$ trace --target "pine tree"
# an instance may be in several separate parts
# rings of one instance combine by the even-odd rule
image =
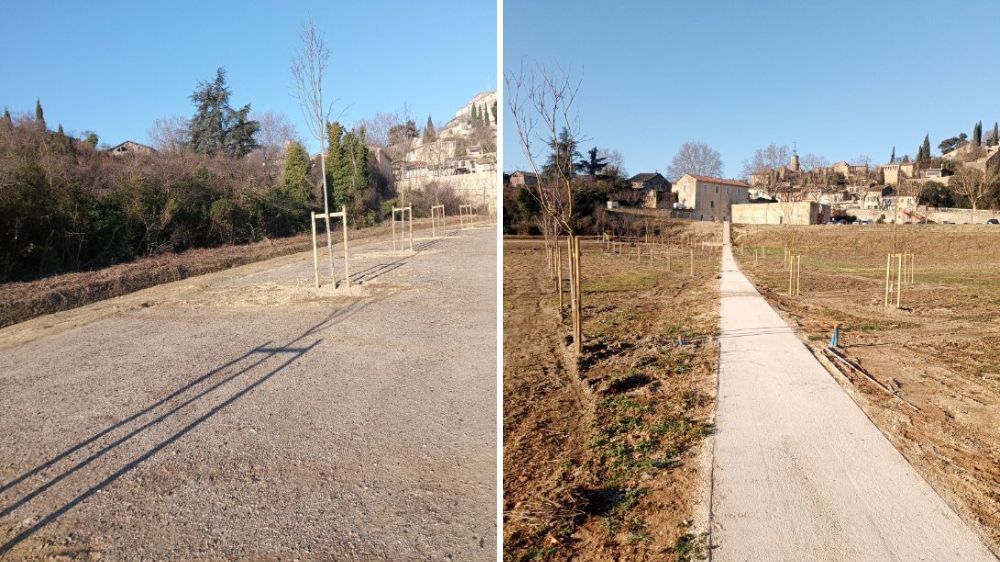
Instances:
[[[297,205],[305,206],[311,190],[308,178],[310,166],[310,158],[305,148],[299,142],[292,142],[286,152],[282,184],[285,192]]]
[[[45,129],[47,128],[45,122],[43,109],[39,99],[36,99],[35,118],[36,123],[42,128]]]
[[[99,141],[99,136],[95,133],[92,132],[87,135],[84,142],[91,146],[92,148],[96,148]]]
[[[436,139],[436,131],[433,124],[431,116],[429,114],[423,133],[423,142],[425,143],[434,142]]]
[[[223,152],[238,158],[244,156],[258,147],[255,137],[260,127],[258,122],[249,119],[250,105],[248,104],[237,110],[232,109],[229,101],[231,93],[225,82],[225,69],[220,67],[213,82],[200,82],[197,89],[190,97],[197,108],[195,116],[191,119],[189,127],[189,145],[195,153],[212,154]]]

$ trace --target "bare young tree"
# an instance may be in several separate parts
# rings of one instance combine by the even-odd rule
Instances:
[[[329,51],[323,38],[317,30],[313,20],[308,20],[303,26],[300,32],[301,48],[292,60],[290,68],[294,83],[295,91],[309,131],[318,142],[320,155],[324,210],[326,217],[327,243],[331,274],[334,275],[332,239],[330,223],[327,178],[325,163],[327,124],[332,113],[334,103],[325,101],[323,87],[324,74],[329,61]]]
[[[260,146],[257,151],[269,181],[273,181],[277,173],[276,166],[277,162],[284,153],[289,143],[299,141],[299,135],[294,126],[285,114],[268,111],[260,113],[256,113],[251,117],[261,125],[257,137]]]
[[[359,120],[355,125],[355,130],[364,127],[368,144],[379,148],[386,149],[389,145],[389,132],[392,127],[405,123],[399,112],[379,112],[372,117]]]
[[[667,168],[667,178],[672,181],[676,181],[686,174],[700,175],[714,177],[721,177],[723,170],[723,164],[720,153],[712,148],[706,143],[698,141],[689,141],[682,144]]]
[[[152,125],[147,131],[147,135],[153,147],[162,152],[178,152],[184,150],[188,141],[189,119],[178,115],[156,118]]]
[[[627,171],[624,165],[624,157],[620,150],[608,148],[598,148],[598,158],[602,159],[607,163],[602,173],[617,176],[623,178],[627,176]]]
[[[508,71],[504,77],[507,90],[507,102],[521,150],[537,180],[528,190],[537,201],[543,214],[543,226],[547,247],[551,238],[555,238],[555,251],[549,253],[558,257],[560,253],[559,235],[566,233],[569,257],[569,273],[574,349],[577,354],[582,353],[582,330],[580,278],[580,250],[573,214],[574,189],[572,151],[560,150],[565,140],[580,142],[579,123],[573,108],[582,80],[574,78],[569,71],[548,69],[540,64],[530,71],[522,65],[518,72]],[[549,173],[543,173],[537,142],[545,151],[552,150]]]

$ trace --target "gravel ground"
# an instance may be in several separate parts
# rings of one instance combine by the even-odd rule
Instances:
[[[496,279],[495,226],[452,231],[449,236],[416,241],[416,252],[392,253],[386,241],[352,248],[353,289],[312,288],[312,255],[302,253],[165,285],[0,329],[0,554],[21,560],[75,555],[80,559],[426,559],[489,560],[496,553]]]

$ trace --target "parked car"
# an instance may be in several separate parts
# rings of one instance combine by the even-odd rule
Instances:
[[[999,220],[996,218],[991,218],[986,221],[986,224],[1000,224],[1000,220]]]

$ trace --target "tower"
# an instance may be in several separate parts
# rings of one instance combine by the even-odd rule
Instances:
[[[794,149],[791,157],[790,168],[792,171],[799,172],[799,157]]]

